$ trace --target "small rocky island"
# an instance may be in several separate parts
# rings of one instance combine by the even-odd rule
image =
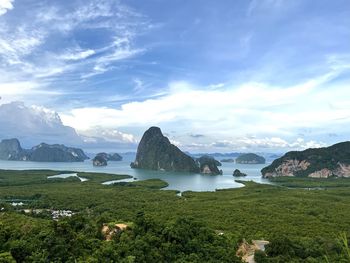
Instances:
[[[343,177],[350,177],[350,141],[346,142],[342,142],[329,147],[319,148],[313,148],[302,151],[292,151],[277,159],[270,165],[262,169],[261,172],[264,178],[287,176],[309,177],[316,178]]]
[[[220,162],[229,163],[233,163],[236,161],[234,159],[230,158],[228,159],[224,159],[220,160]]]
[[[99,167],[106,166],[107,166],[107,159],[106,159],[102,156],[101,155],[97,155],[93,158],[92,163],[93,161],[93,166]]]
[[[244,177],[248,175],[244,173],[243,173],[238,169],[235,169],[233,173],[233,176],[236,177]]]
[[[156,127],[150,127],[144,134],[138,146],[136,157],[135,161],[131,163],[130,167],[140,169],[158,170],[169,171],[184,172],[199,173],[199,168],[194,160],[189,156],[182,152],[179,148],[174,145],[170,143],[169,139],[163,135],[160,128]]]
[[[63,145],[57,144],[50,145],[45,143],[42,143],[29,149],[24,149],[22,148],[18,139],[9,139],[7,140],[2,140],[0,143],[0,159],[3,160],[24,161],[43,162],[82,162],[88,158],[84,152],[80,148],[67,147]]]
[[[123,158],[120,154],[116,153],[108,153],[103,152],[99,153],[95,156],[99,156],[103,158],[107,161],[122,161],[123,159]]]
[[[264,157],[258,155],[253,153],[246,153],[248,154],[243,154],[237,157],[236,159],[236,163],[241,164],[265,164],[266,161]]]
[[[96,155],[92,161],[93,162],[93,166],[97,166],[99,167],[103,166],[107,166],[109,160],[110,161],[122,161],[122,156],[117,153],[109,153],[101,152]]]
[[[218,166],[221,166],[221,163],[210,156],[204,155],[196,160],[198,165],[200,169],[200,173],[204,174],[217,175],[224,173],[220,169],[219,171]]]

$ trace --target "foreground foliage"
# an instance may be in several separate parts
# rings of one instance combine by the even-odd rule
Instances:
[[[46,222],[41,220],[33,220],[11,213],[2,214],[0,219],[7,224],[0,225],[1,251],[7,250],[11,252],[0,254],[0,262],[11,262],[12,257],[17,262],[206,262],[239,262],[235,255],[235,248],[228,237],[219,235],[205,226],[187,218],[180,218],[162,225],[154,222],[151,218],[147,218],[142,212],[137,214],[133,226],[122,232],[115,234],[111,241],[105,241],[101,231],[100,221],[106,219],[102,217],[92,218],[87,215],[76,215],[71,218],[67,218],[57,221]],[[17,220],[15,224],[8,222],[13,219]],[[30,226],[24,229],[29,222]]]
[[[289,189],[285,187],[245,182],[246,186],[239,189],[230,189],[213,192],[185,192],[180,196],[176,195],[176,191],[158,190],[167,184],[158,179],[107,186],[100,183],[114,175],[87,174],[78,176],[89,178],[89,181],[81,182],[73,178],[52,180],[47,180],[46,176],[58,173],[53,171],[0,171],[0,208],[4,208],[0,215],[0,262],[11,262],[13,257],[19,262],[179,262],[236,262],[235,252],[241,240],[263,239],[271,241],[266,248],[266,254],[258,253],[256,262],[348,262],[347,253],[344,248],[350,228],[350,195],[349,180],[339,180],[335,183],[331,180],[322,180],[322,190],[304,190],[311,181],[287,181],[302,188]],[[101,231],[103,223],[116,222],[132,222],[132,227],[114,236],[112,241],[105,241]],[[77,213],[70,219],[51,220],[51,214],[45,212],[54,209],[68,209]],[[22,208],[48,209],[41,213],[23,214]],[[12,201],[20,201],[24,203],[23,208],[9,205]],[[339,239],[339,233],[343,233],[343,238]]]

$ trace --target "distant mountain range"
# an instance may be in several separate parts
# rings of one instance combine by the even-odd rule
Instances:
[[[81,162],[87,159],[89,159],[82,149],[70,147],[58,144],[54,144],[50,145],[45,143],[42,143],[29,149],[23,149],[20,144],[19,140],[14,138],[15,139],[7,139],[0,142],[0,160],[24,161],[45,162]]]
[[[187,154],[193,157],[197,158],[204,155],[219,158],[236,158],[247,153],[238,152],[222,153],[196,153],[184,152]],[[264,157],[267,159],[275,159],[280,157],[284,154],[272,153],[256,153],[256,154]]]

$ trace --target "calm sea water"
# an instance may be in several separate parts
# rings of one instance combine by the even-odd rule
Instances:
[[[244,186],[242,184],[235,182],[235,179],[244,180],[251,180],[260,183],[269,183],[269,181],[261,178],[260,170],[267,165],[253,165],[229,163],[222,163],[221,169],[223,170],[223,175],[214,176],[195,174],[153,171],[134,169],[130,168],[131,157],[126,156],[123,161],[117,162],[109,162],[107,167],[94,167],[91,161],[68,163],[49,163],[16,161],[0,161],[0,169],[11,169],[15,170],[38,169],[64,170],[82,172],[98,172],[130,175],[139,180],[158,178],[166,181],[169,185],[166,189],[185,191],[189,190],[194,191],[214,191],[217,189],[236,188]],[[247,177],[233,178],[232,173],[236,168],[248,175]]]

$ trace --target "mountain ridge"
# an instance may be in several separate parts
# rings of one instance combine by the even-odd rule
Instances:
[[[10,139],[5,139],[0,142],[0,159],[3,160],[22,161],[45,162],[81,162],[89,158],[88,157],[81,148],[68,147],[62,144],[53,144],[41,143],[38,145],[34,146],[30,149],[24,149],[22,148],[19,140],[15,138]]]

